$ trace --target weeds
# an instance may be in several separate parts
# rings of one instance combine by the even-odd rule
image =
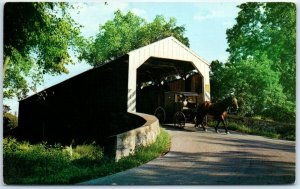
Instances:
[[[139,148],[135,154],[124,158],[117,162],[104,156],[103,149],[95,144],[90,144],[80,145],[74,148],[70,147],[64,147],[58,144],[56,145],[48,145],[44,143],[33,145],[26,142],[19,142],[12,138],[4,138],[3,143],[3,162],[4,166],[3,170],[4,180],[5,184],[71,184],[116,173],[121,171],[141,165],[159,156],[169,150],[170,146],[170,136],[163,128],[155,143],[147,147]]]
[[[228,124],[228,128],[229,130],[238,131],[243,133],[257,135],[264,136],[277,139],[294,140],[295,140],[295,127],[291,125],[292,126],[285,126],[287,125],[281,126],[266,126],[256,125],[254,124],[250,126],[249,125],[232,122],[229,122]],[[216,123],[215,121],[211,121],[207,123],[209,124],[207,125],[215,127]],[[221,127],[222,129],[222,125],[221,123]]]

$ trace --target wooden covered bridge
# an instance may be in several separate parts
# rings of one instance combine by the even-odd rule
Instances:
[[[173,37],[169,37],[164,39],[132,51],[121,57],[78,75],[42,91],[19,102],[19,125],[18,132],[21,137],[33,141],[50,140],[64,142],[68,142],[73,138],[78,138],[84,140],[87,138],[101,142],[102,139],[114,133],[116,125],[122,125],[121,131],[128,129],[126,125],[138,125],[143,121],[133,118],[132,112],[140,112],[152,114],[157,103],[152,94],[156,91],[178,91],[195,92],[199,94],[198,98],[198,102],[210,99],[209,69],[209,65],[204,59],[197,55],[190,49]]]

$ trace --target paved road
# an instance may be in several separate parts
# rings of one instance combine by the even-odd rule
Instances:
[[[206,133],[200,129],[196,129],[191,124],[182,129],[178,129],[170,127],[165,127],[172,137],[172,145],[169,153],[146,164],[132,169],[109,176],[85,182],[81,184],[88,185],[227,185],[247,185],[252,184],[256,185],[269,184],[289,184],[295,182],[295,142],[269,139],[264,137],[247,135],[233,132],[227,136],[222,129],[220,134],[214,133],[211,127]]]

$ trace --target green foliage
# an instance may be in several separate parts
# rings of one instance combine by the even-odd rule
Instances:
[[[282,139],[295,141],[296,137],[295,136],[296,132],[295,125],[291,124],[292,125],[281,125],[277,123],[275,123],[272,125],[264,125],[266,126],[254,124],[253,123],[249,124],[243,123],[244,124],[233,122],[235,121],[230,121],[228,124],[228,129],[231,130],[240,132],[248,134],[255,135],[264,136],[277,139]],[[207,125],[214,127],[216,124],[215,120],[207,123],[209,124]]]
[[[73,152],[71,157],[74,159],[83,159],[98,160],[102,159],[104,157],[103,150],[104,149],[99,146],[97,146],[94,142],[93,144],[89,144],[81,145],[76,146],[73,150],[71,147],[71,149]]]
[[[10,184],[26,183],[29,184],[33,182],[49,183],[46,180],[48,175],[55,175],[57,172],[57,170],[61,170],[65,168],[69,165],[68,158],[64,154],[58,147],[48,148],[45,144],[31,145],[26,142],[20,143],[13,139],[8,138],[3,140],[3,147],[4,179],[5,183]],[[36,178],[27,178],[31,175],[36,175]]]
[[[280,136],[280,134],[276,133],[276,131],[274,127],[266,127],[253,125],[249,126],[244,124],[230,123],[229,129],[232,130],[239,131],[248,134],[259,135],[268,137],[273,138],[277,138],[277,140]]]
[[[244,3],[238,6],[241,9],[236,19],[237,23],[231,28],[227,30],[227,38],[229,47],[227,50],[230,54],[228,62],[224,64],[214,60],[211,65],[211,77],[212,99],[215,101],[221,100],[224,96],[234,93],[237,97],[241,108],[240,115],[261,115],[266,116],[274,120],[289,121],[295,120],[295,99],[296,63],[295,58],[296,54],[295,7],[294,3],[264,3],[252,2],[250,3]]]
[[[66,64],[72,63],[71,56],[69,52],[71,48],[79,54],[80,47],[84,44],[84,40],[80,35],[80,26],[77,25],[67,12],[68,9],[72,8],[68,3],[50,3],[46,2],[32,3],[14,3],[10,2],[5,4],[4,9],[4,63],[3,67],[4,71],[4,98],[10,98],[16,96],[19,98],[25,98],[30,89],[35,91],[37,85],[43,81],[43,74],[47,73],[52,74],[56,74],[67,73]],[[26,80],[30,77],[30,81]]]
[[[238,97],[239,103],[241,107],[240,112],[242,115],[247,113],[252,114],[260,115],[264,109],[274,105],[284,104],[287,100],[279,83],[279,77],[278,72],[273,71],[271,68],[271,61],[264,56],[254,59],[250,60],[243,60],[237,63],[233,64],[227,64],[224,66],[220,63],[214,62],[212,65],[218,68],[212,69],[213,73],[211,75],[211,82],[215,88],[212,92],[212,96],[218,100],[223,96],[233,93]]]
[[[270,68],[279,74],[279,81],[284,90],[285,96],[293,102],[295,101],[296,93],[296,7],[294,3],[285,3],[279,2],[265,3],[251,2],[249,3],[244,3],[238,6],[241,9],[236,19],[237,23],[232,28],[227,30],[227,38],[229,47],[227,50],[230,54],[229,62],[232,64],[237,63],[243,60],[246,60],[262,56],[266,56],[270,61]]]
[[[229,85],[236,90],[235,92],[239,98],[243,102],[243,107],[248,109],[247,113],[248,111],[254,111],[250,113],[260,114],[264,108],[274,104],[279,104],[286,99],[281,86],[279,83],[279,78],[277,73],[273,71],[270,67],[270,61],[263,58],[258,60],[253,60],[243,61],[233,66],[228,69],[228,75],[235,75]]]
[[[212,101],[215,102],[219,101],[228,93],[223,91],[227,89],[228,88],[222,88],[222,86],[227,85],[224,83],[228,82],[223,80],[224,75],[223,70],[225,70],[225,65],[217,60],[213,61],[212,61],[210,65],[210,77],[211,95]]]
[[[159,40],[173,35],[175,37],[180,41],[189,47],[189,41],[184,35],[185,30],[184,26],[176,26],[176,18],[171,18],[167,22],[164,17],[160,15],[155,18],[152,22],[148,23],[142,18],[136,15],[129,11],[125,14],[119,10],[114,13],[114,19],[107,21],[104,25],[100,25],[99,32],[94,40],[92,39],[88,48],[86,48],[80,59],[86,59],[91,65],[96,66],[98,65],[114,59],[123,55],[130,51],[149,44]]]
[[[189,42],[188,38],[183,35],[185,31],[185,30],[184,26],[177,26],[176,23],[176,19],[172,17],[167,22],[164,17],[165,16],[159,15],[157,15],[153,21],[142,26],[138,34],[139,36],[139,43],[141,43],[137,46],[145,46],[156,41],[163,39],[170,36],[173,36],[187,46],[189,46]]]
[[[16,128],[18,125],[18,117],[8,112],[4,114],[3,117],[3,126],[4,130],[8,130]]]
[[[74,148],[70,147],[63,147],[60,145],[49,145],[45,143],[32,145],[27,142],[19,142],[12,138],[4,138],[3,143],[3,168],[4,182],[7,184],[72,184],[99,177],[105,176],[138,166],[151,160],[168,151],[170,147],[170,135],[165,131],[161,129],[161,133],[157,138],[156,142],[147,147],[141,148],[133,155],[123,158],[119,162],[115,162],[114,159],[109,159],[103,155],[103,149],[95,144],[90,144],[80,145]]]
[[[291,106],[278,105],[274,105],[267,108],[261,113],[263,116],[271,118],[272,120],[279,121],[287,123],[295,123],[296,119],[296,115],[294,111],[292,110],[295,108],[290,109]]]
[[[96,65],[120,56],[128,52],[132,49],[137,48],[137,44],[139,39],[137,37],[137,33],[140,27],[145,21],[141,18],[135,15],[131,12],[129,12],[125,15],[120,11],[116,11],[114,19],[108,21],[102,26],[100,26],[99,32],[94,42],[91,46],[90,52],[86,52],[87,57],[89,64]]]

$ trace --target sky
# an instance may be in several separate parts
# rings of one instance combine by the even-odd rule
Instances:
[[[137,15],[145,19],[149,22],[153,21],[156,15],[162,15],[167,19],[174,17],[177,21],[177,25],[183,25],[186,29],[185,35],[189,38],[190,44],[190,48],[197,54],[203,58],[208,62],[215,60],[219,60],[225,62],[228,56],[226,50],[227,46],[226,33],[226,29],[231,28],[235,23],[235,18],[237,17],[239,9],[236,6],[241,3],[235,2],[154,2],[142,2],[108,1],[108,6],[103,2],[85,2],[73,3],[75,10],[70,13],[76,22],[83,26],[82,31],[83,36],[88,37],[95,37],[99,30],[99,25],[104,23],[108,20],[113,19],[115,11],[119,9],[123,12],[131,11]],[[74,62],[77,64],[66,66],[69,70],[69,74],[64,74],[57,76],[45,75],[45,82],[38,87],[38,92],[42,90],[56,84],[85,71],[92,68],[85,62],[80,62],[73,56]],[[10,105],[12,113],[18,113],[18,99],[12,99],[10,100],[4,100],[4,104]]]
[[[79,8],[79,14],[73,13],[73,17],[81,24],[85,27],[82,31],[85,36],[95,36],[97,33],[99,28],[99,24],[102,24],[109,19],[113,19],[113,12],[119,9],[124,12],[131,11],[150,22],[154,19],[156,15],[162,15],[166,18],[175,17],[178,25],[184,25],[186,29],[186,35],[189,39],[191,44],[191,49],[210,62],[211,61],[217,59],[225,60],[228,55],[225,51],[227,47],[226,36],[226,29],[233,26],[239,9],[236,7],[239,3],[228,3],[222,2],[208,3],[190,2],[192,3],[177,2],[173,3],[161,2],[152,3],[147,2],[135,3],[127,3],[109,2],[108,5],[101,3],[79,3],[74,5]]]

